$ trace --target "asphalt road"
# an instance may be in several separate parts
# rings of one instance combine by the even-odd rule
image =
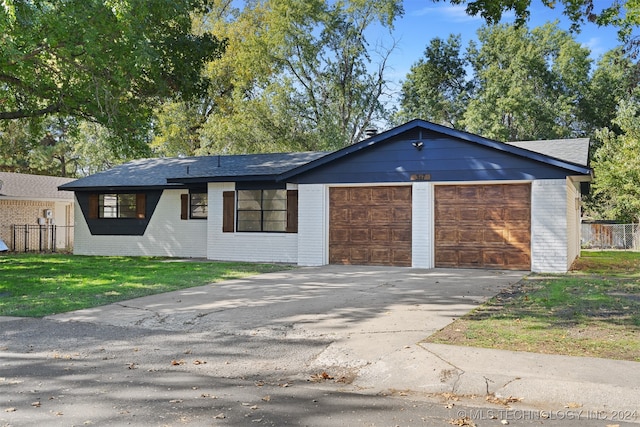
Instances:
[[[377,388],[368,379],[366,388],[358,385],[360,369],[375,367],[375,362],[402,351],[519,278],[518,274],[478,272],[394,270],[370,269],[335,269],[297,270],[130,301],[116,305],[40,319],[0,319],[0,426],[251,426],[255,425],[352,426],[433,426],[466,425],[489,426],[509,425],[584,426],[631,425],[573,408],[551,411],[511,408],[486,402],[485,396],[457,396],[444,393],[427,395],[414,390]],[[412,373],[401,372],[407,379]]]

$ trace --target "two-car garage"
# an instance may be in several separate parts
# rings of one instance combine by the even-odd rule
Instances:
[[[529,270],[531,265],[531,184],[434,185],[434,237],[433,246],[436,267],[483,268]],[[412,185],[400,186],[375,186],[331,187],[329,191],[329,263],[337,264],[412,266]]]

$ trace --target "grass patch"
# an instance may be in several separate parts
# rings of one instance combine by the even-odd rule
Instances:
[[[425,340],[431,342],[563,355],[599,357],[624,360],[640,361],[640,253],[628,252],[585,252],[575,263],[571,272],[563,275],[538,275],[532,274],[470,313]]]
[[[96,257],[92,256],[19,254],[0,256],[0,316],[42,317],[48,315],[103,305],[134,298],[192,287],[220,281],[291,268],[283,265],[194,261],[182,262],[172,259],[149,257]]]

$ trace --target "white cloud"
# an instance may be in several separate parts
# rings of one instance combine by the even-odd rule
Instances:
[[[441,6],[425,7],[410,12],[412,16],[442,15],[444,19],[456,23],[468,22],[483,19],[479,16],[471,16],[467,14],[464,6],[456,5],[445,5]]]

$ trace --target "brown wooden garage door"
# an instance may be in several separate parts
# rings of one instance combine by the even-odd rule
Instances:
[[[469,267],[526,270],[530,269],[531,188],[529,184],[501,184],[497,185],[467,185],[435,186],[435,267]]]
[[[411,186],[382,186],[380,187],[336,187],[330,189],[329,259],[330,264],[411,266]]]

